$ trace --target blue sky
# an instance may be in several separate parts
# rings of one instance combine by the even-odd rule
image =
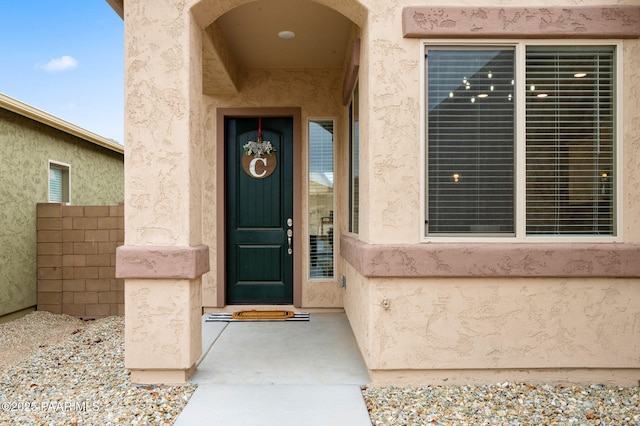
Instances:
[[[123,144],[123,22],[105,0],[0,0],[0,92],[107,138]]]

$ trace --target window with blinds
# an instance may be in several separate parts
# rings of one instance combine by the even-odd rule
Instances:
[[[70,193],[69,186],[70,182],[69,177],[69,166],[53,162],[49,162],[49,202],[58,203],[70,203]]]
[[[505,237],[590,235],[595,236],[615,236],[616,150],[616,45],[544,45],[516,43],[512,46],[426,46],[426,53],[426,191],[426,234],[430,236],[492,236]]]
[[[526,58],[526,230],[527,234],[614,234],[613,212],[614,144],[615,140],[614,109],[614,49],[610,46],[574,46],[542,47],[527,47]]]
[[[515,132],[514,83],[514,48],[496,49],[435,49],[429,50],[427,57],[428,89],[428,234],[514,234],[514,154]]]
[[[357,234],[359,231],[359,90],[357,82],[349,106],[349,178],[350,182],[349,189],[349,231]]]
[[[309,234],[310,278],[332,278],[334,273],[334,171],[333,136],[334,132],[332,120],[311,120],[309,124],[309,197],[308,203],[309,207]]]

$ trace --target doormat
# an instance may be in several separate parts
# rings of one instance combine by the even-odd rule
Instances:
[[[222,312],[209,314],[209,317],[204,322],[234,322],[245,321],[243,322],[258,321],[309,321],[310,317],[309,313],[295,313],[292,311],[263,311],[252,310],[248,311],[239,311],[232,313]]]
[[[249,320],[284,320],[292,317],[295,315],[294,312],[286,310],[251,310],[247,311],[239,311],[232,313],[232,319]]]

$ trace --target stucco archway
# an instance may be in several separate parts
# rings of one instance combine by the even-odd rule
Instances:
[[[345,51],[350,44],[348,39],[353,38],[354,28],[363,28],[366,18],[366,10],[358,1],[342,2],[331,0],[299,0],[267,0],[249,1],[239,0],[226,4],[203,0],[193,5],[192,11],[194,18],[201,28],[202,56],[202,77],[203,93],[207,95],[235,94],[240,90],[242,70],[249,68],[311,68],[344,66]],[[283,40],[278,37],[278,32],[283,30],[289,31],[296,40]]]
[[[206,28],[218,18],[224,14],[244,4],[253,2],[256,0],[233,0],[226,2],[220,2],[216,0],[192,0],[189,6],[197,22],[202,29]],[[330,8],[340,13],[360,27],[364,27],[366,22],[367,13],[367,9],[359,0],[312,0],[315,2]]]
[[[125,121],[126,145],[126,243],[118,252],[118,276],[125,279],[126,316],[126,347],[125,364],[131,371],[132,382],[147,383],[184,382],[193,370],[201,351],[201,320],[203,301],[217,296],[208,292],[207,280],[215,280],[216,273],[208,270],[217,267],[216,205],[222,182],[218,179],[215,110],[226,108],[301,106],[303,116],[340,115],[342,110],[342,85],[346,67],[289,70],[275,69],[253,71],[237,60],[218,22],[226,13],[252,3],[244,0],[224,2],[205,0],[150,7],[144,0],[125,7],[126,69],[125,93],[127,114]],[[358,31],[366,25],[366,9],[357,1],[324,0],[310,3],[337,12]],[[288,92],[292,82],[302,89],[277,98],[273,93]],[[254,3],[273,4],[286,0],[262,0]],[[354,35],[352,30],[344,41],[348,43]]]

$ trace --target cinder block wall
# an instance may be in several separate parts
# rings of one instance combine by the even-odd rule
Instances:
[[[70,206],[54,203],[37,204],[37,266],[38,270],[37,301],[37,309],[89,319],[124,314],[124,280],[115,278],[116,248],[124,243],[124,206]]]

